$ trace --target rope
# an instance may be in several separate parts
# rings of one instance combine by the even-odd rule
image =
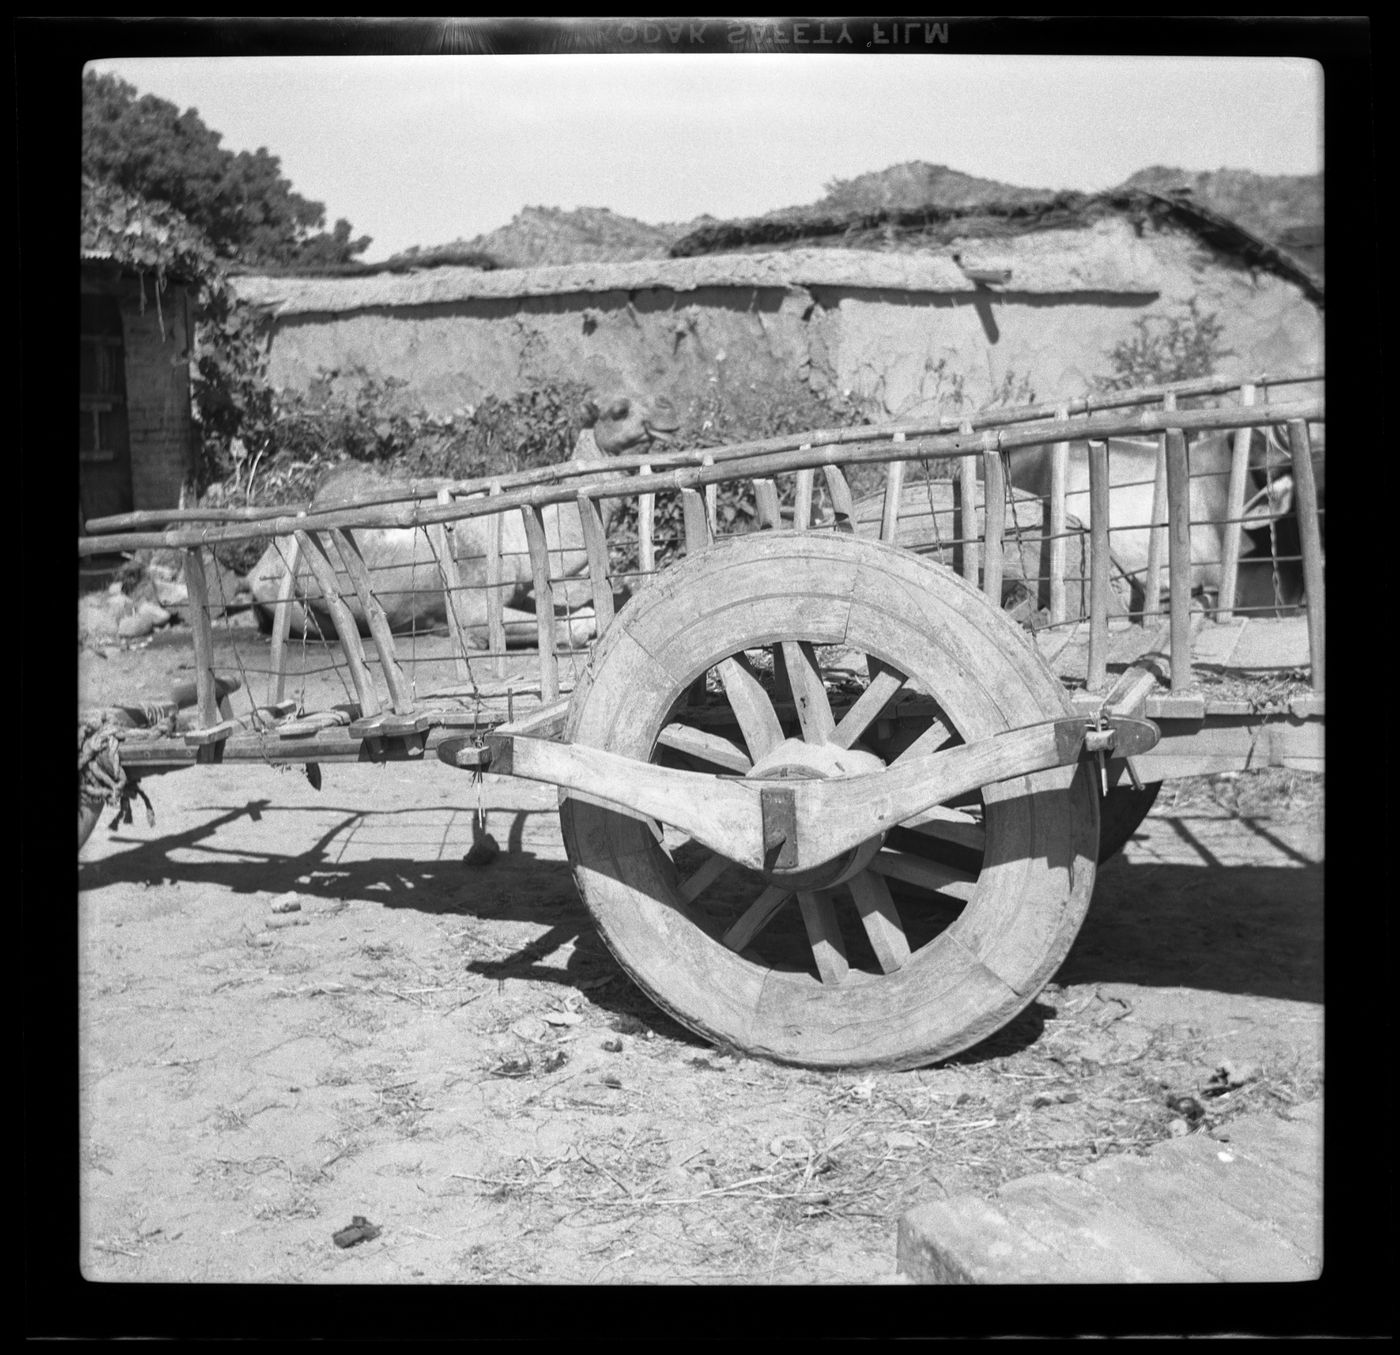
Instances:
[[[134,727],[133,715],[122,708],[80,715],[78,731],[78,801],[80,810],[85,805],[109,805],[117,811],[109,827],[115,829],[120,823],[132,823],[131,799],[138,796],[145,805],[148,826],[155,827],[155,817],[152,805],[137,781],[122,768],[120,757],[120,745],[125,730]]]

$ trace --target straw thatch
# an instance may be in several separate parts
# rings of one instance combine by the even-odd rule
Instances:
[[[1063,192],[1032,201],[986,202],[973,205],[881,209],[867,212],[829,213],[806,209],[705,225],[678,240],[669,251],[674,258],[820,247],[875,250],[940,249],[956,238],[1006,238],[1038,232],[1087,227],[1109,215],[1125,216],[1140,234],[1146,227],[1184,229],[1219,254],[1281,277],[1297,285],[1314,304],[1322,304],[1324,287],[1317,277],[1282,250],[1183,193],[1160,194],[1138,190],[1115,190],[1098,194]]]

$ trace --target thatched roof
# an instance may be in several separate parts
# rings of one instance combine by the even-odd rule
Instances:
[[[681,238],[670,249],[676,259],[713,254],[831,246],[875,250],[940,249],[956,238],[996,239],[1062,229],[1083,228],[1111,214],[1126,217],[1140,234],[1146,225],[1184,229],[1224,256],[1278,275],[1299,286],[1313,303],[1323,304],[1323,285],[1315,275],[1282,250],[1183,193],[1162,194],[1123,189],[1097,194],[1062,192],[1034,201],[984,202],[973,205],[894,208],[839,214],[802,209],[706,225]]]
[[[1114,192],[1099,195],[1059,194],[1041,203],[876,212],[838,218],[807,215],[710,225],[692,233],[673,250],[677,257],[495,270],[447,266],[429,270],[330,277],[247,275],[232,280],[238,296],[282,317],[582,294],[631,294],[647,291],[693,292],[702,288],[751,289],[821,287],[959,294],[978,292],[977,269],[964,270],[946,246],[954,239],[988,244],[978,254],[995,254],[996,241],[1034,235],[1015,255],[1009,291],[1045,295],[1097,292],[1151,296],[1166,286],[1163,256],[1146,242],[1124,241],[1120,232],[1084,231],[1105,218],[1127,218],[1141,237],[1149,224],[1182,228],[1227,258],[1285,277],[1316,304],[1322,305],[1323,285],[1294,259],[1216,213],[1176,196]],[[978,266],[1002,267],[1006,261],[977,259]]]

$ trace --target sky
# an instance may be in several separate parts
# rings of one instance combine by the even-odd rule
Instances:
[[[374,240],[362,259],[377,262],[407,248],[467,239],[504,225],[525,206],[604,207],[651,224],[746,216],[816,201],[830,182],[916,159],[1020,186],[1093,191],[1113,186],[1138,169],[1160,164],[1189,170],[1246,169],[1265,174],[1309,174],[1322,169],[1322,68],[1299,58],[970,56],[953,53],[803,53],[581,55],[118,58],[89,63],[198,115],[234,151],[268,148],[297,193],[325,205],[328,228],[339,217]]]

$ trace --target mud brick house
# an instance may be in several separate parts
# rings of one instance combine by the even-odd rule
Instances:
[[[1041,201],[823,216],[808,208],[748,221],[709,223],[670,244],[668,257],[489,270],[454,265],[352,277],[242,276],[233,281],[239,296],[266,309],[272,384],[305,391],[326,371],[349,383],[364,377],[402,379],[404,399],[436,414],[555,379],[583,380],[602,390],[626,386],[666,394],[682,408],[708,384],[801,381],[819,393],[846,392],[876,417],[911,416],[1005,399],[1076,398],[1110,370],[1109,352],[1134,336],[1138,318],[1177,316],[1192,302],[1222,324],[1221,344],[1231,354],[1219,369],[1241,375],[1298,373],[1323,364],[1323,283],[1302,261],[1184,195],[1118,190],[1102,194],[1060,193]]]
[[[80,421],[79,456],[80,532],[86,519],[134,510],[175,507],[191,468],[195,431],[192,416],[189,365],[193,328],[192,304],[187,283],[167,277],[166,286],[158,291],[154,277],[125,269],[104,253],[84,249],[80,255],[79,400]]]

